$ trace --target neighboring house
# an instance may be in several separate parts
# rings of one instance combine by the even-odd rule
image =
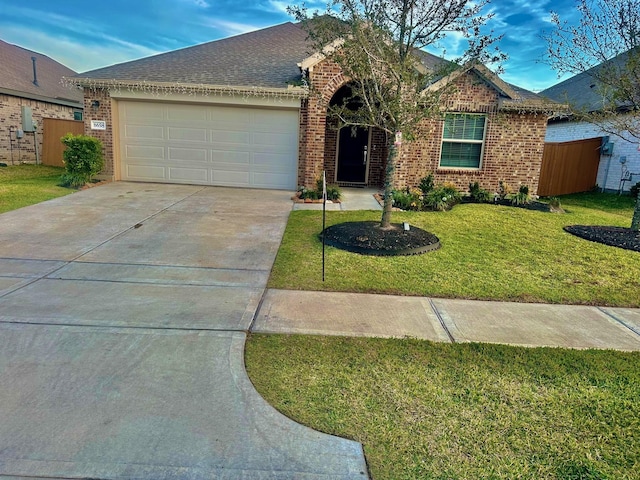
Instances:
[[[81,90],[66,88],[61,82],[64,76],[76,75],[74,71],[46,56],[0,40],[0,162],[9,164],[26,163],[35,163],[42,150],[42,125],[45,118],[73,120],[82,120],[82,102],[83,96]]]
[[[292,190],[300,185],[313,186],[325,168],[328,180],[339,184],[380,187],[383,183],[387,143],[381,131],[346,127],[339,131],[327,116],[328,105],[343,98],[349,81],[335,63],[310,50],[306,32],[298,24],[286,23],[250,33],[87,72],[71,80],[85,89],[85,127],[90,130],[93,120],[103,122],[90,132],[104,142],[106,165],[104,174],[118,180],[186,183],[284,189]],[[402,147],[395,173],[395,186],[415,186],[423,176],[434,172],[437,181],[451,181],[464,191],[473,180],[495,192],[501,179],[514,186],[526,183],[535,194],[540,172],[549,104],[535,94],[507,84],[483,66],[473,64],[440,81],[455,82],[458,88],[441,120],[425,122],[423,135]],[[427,67],[440,59],[424,53],[423,62]]]
[[[566,142],[594,138],[603,138],[603,145],[609,144],[600,150],[600,161],[596,180],[597,184],[602,190],[611,192],[628,191],[631,186],[640,181],[640,147],[638,140],[634,142],[628,141],[611,134],[594,124],[583,121],[576,121],[569,115],[551,118],[548,124],[546,138],[546,142]],[[581,73],[559,83],[541,92],[540,95],[555,101],[566,103],[575,108],[592,112],[597,112],[601,110],[603,100],[598,87],[598,82],[594,77],[594,69],[602,68],[602,64],[588,71]],[[624,108],[620,108],[618,115],[639,115]],[[626,61],[626,56],[623,54],[611,60],[618,63]],[[631,138],[626,131],[618,132],[627,138]]]

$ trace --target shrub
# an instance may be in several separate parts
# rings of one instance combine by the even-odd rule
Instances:
[[[458,203],[461,199],[461,194],[453,184],[445,183],[445,184],[434,187],[432,191],[424,197],[423,201],[425,206],[431,209],[443,211],[448,210],[454,205]]]
[[[492,201],[492,197],[489,191],[485,189],[481,189],[478,182],[474,182],[469,184],[469,192],[471,197],[474,202],[481,203],[488,203]]]
[[[318,193],[316,190],[307,188],[305,186],[301,186],[298,190],[299,194],[299,198],[304,200],[305,199],[317,200],[319,198]]]
[[[630,187],[630,194],[632,198],[636,198],[637,200],[639,193],[640,195],[640,182],[639,182]]]
[[[410,190],[408,186],[404,189],[400,190],[394,190],[392,194],[393,204],[394,206],[403,210],[419,210],[421,202],[420,201],[420,193],[415,190]]]
[[[430,173],[430,174],[422,178],[418,186],[418,187],[422,193],[423,196],[425,196],[434,189],[434,181],[433,174]]]
[[[561,208],[561,203],[559,199],[559,198],[554,196],[549,199],[549,205],[554,208],[557,209]]]
[[[499,181],[499,189],[498,194],[501,200],[503,200],[509,195],[513,192],[511,188],[507,183],[503,181]]]
[[[327,185],[327,199],[333,201],[337,201],[341,199],[342,195],[341,191],[338,185]]]
[[[323,183],[321,178],[316,181],[316,189],[310,189],[304,186],[300,186],[298,189],[298,195],[300,199],[308,199],[315,200],[322,199]],[[335,185],[327,185],[327,200],[336,201],[340,200],[342,196],[339,186]]]
[[[102,170],[104,163],[102,151],[102,143],[97,139],[93,137],[82,135],[68,134],[61,138],[61,142],[67,147],[63,153],[63,160],[65,164],[65,172],[61,178],[62,185],[77,188],[91,181],[93,177]]]
[[[517,194],[513,195],[510,202],[514,205],[522,205],[529,204],[530,202],[529,189],[527,185],[521,185]]]

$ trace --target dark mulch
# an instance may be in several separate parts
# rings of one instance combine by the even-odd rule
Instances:
[[[431,233],[413,226],[407,231],[403,229],[403,224],[392,224],[391,229],[381,229],[378,222],[368,221],[370,222],[346,222],[325,228],[325,243],[330,246],[357,253],[372,255],[416,255],[440,248],[439,239]]]
[[[634,251],[640,252],[640,232],[629,228],[605,226],[594,226],[575,225],[564,227],[564,230],[581,238],[591,241]]]

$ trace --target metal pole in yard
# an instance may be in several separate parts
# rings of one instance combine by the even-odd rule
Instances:
[[[323,199],[323,214],[322,237],[322,281],[325,282],[325,237],[326,215],[326,202],[327,198],[326,179],[326,171],[323,171],[323,193],[322,191]]]

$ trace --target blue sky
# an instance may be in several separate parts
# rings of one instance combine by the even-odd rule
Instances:
[[[247,32],[292,20],[286,13],[286,6],[297,2],[282,0],[126,0],[93,1],[67,0],[30,0],[24,3],[0,0],[0,39],[49,56],[75,70],[80,72]],[[575,21],[577,16],[574,0],[494,0],[485,10],[496,14],[489,25],[496,34],[504,34],[500,48],[509,55],[502,78],[519,86],[537,91],[551,86],[559,81],[556,74],[541,62],[544,52],[544,42],[540,37],[541,33],[552,29],[549,12],[553,9],[564,18]],[[461,39],[451,35],[443,44],[449,54],[455,55],[461,46]],[[306,5],[323,9],[325,2],[307,0]]]

